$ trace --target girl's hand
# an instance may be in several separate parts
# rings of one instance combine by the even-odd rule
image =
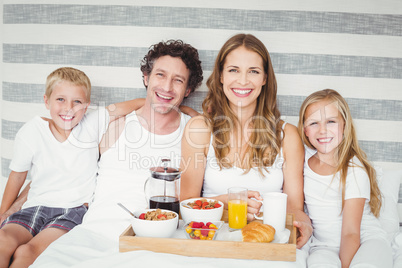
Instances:
[[[294,221],[293,224],[297,229],[297,242],[296,244],[298,249],[302,248],[308,241],[310,238],[313,232],[313,229],[311,223],[302,221]]]
[[[247,221],[249,222],[253,221],[255,219],[254,214],[258,214],[262,205],[262,203],[255,200],[259,200],[261,201],[263,200],[258,191],[250,191],[249,189],[248,194],[248,202]]]

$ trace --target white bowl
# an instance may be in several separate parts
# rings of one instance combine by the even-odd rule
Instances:
[[[194,202],[199,199],[204,199],[202,198],[191,198],[193,199],[188,199],[180,202],[180,213],[182,218],[185,223],[187,223],[191,221],[202,221],[206,222],[211,221],[211,222],[215,221],[220,221],[222,217],[224,205],[221,201],[218,201],[221,206],[222,207],[211,209],[194,209],[184,206],[190,203]],[[208,200],[209,201],[216,201],[213,199],[207,198],[203,198]]]
[[[136,236],[143,237],[167,238],[172,236],[176,230],[178,226],[178,222],[179,218],[178,214],[172,211],[168,210],[162,210],[162,212],[171,212],[175,213],[176,217],[172,219],[167,220],[155,221],[139,219],[138,217],[143,213],[145,213],[148,211],[153,211],[157,209],[146,209],[144,210],[140,210],[134,212],[135,217],[132,217],[131,222],[132,227],[136,235]]]

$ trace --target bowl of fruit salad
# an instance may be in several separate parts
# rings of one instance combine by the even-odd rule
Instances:
[[[131,222],[132,227],[136,236],[144,237],[148,237],[167,238],[172,236],[176,230],[178,225],[178,221],[179,217],[177,213],[169,210],[153,209],[147,209],[145,210],[141,210],[134,212],[134,217],[132,217]]]
[[[204,198],[191,198],[193,199],[188,199],[180,202],[180,213],[182,218],[184,222],[188,223],[192,221],[212,222],[216,222],[221,220],[223,212],[224,204],[220,201],[212,199]]]
[[[191,221],[184,226],[185,233],[187,238],[193,239],[204,240],[215,240],[218,234],[218,232],[223,224],[223,222],[221,221],[215,222],[205,222]]]

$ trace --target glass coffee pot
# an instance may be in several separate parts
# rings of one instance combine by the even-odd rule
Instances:
[[[180,207],[179,201],[180,193],[180,178],[181,172],[177,169],[167,166],[171,159],[162,159],[163,167],[154,167],[150,168],[151,176],[146,181],[144,185],[144,190],[147,201],[151,209],[157,208],[170,210],[179,213]]]

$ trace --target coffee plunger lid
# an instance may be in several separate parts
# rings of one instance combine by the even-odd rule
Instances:
[[[173,181],[179,178],[180,178],[181,171],[180,171],[177,169],[170,167],[167,166],[168,162],[170,162],[170,159],[162,159],[162,162],[164,166],[154,167],[150,168],[151,175],[153,178],[170,181]]]

